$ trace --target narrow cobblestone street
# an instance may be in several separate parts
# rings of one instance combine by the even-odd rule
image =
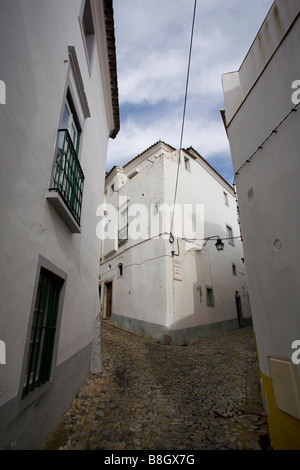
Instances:
[[[103,370],[102,375],[90,375],[71,407],[45,444],[44,449],[146,450],[195,450],[248,449],[259,450],[267,447],[268,433],[267,423],[261,400],[258,368],[252,328],[248,327],[202,339],[196,344],[188,346],[177,346],[163,345],[126,331],[102,320],[101,335]]]

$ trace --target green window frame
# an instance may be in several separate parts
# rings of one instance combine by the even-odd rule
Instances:
[[[36,389],[50,380],[51,374],[55,339],[58,314],[61,290],[64,284],[64,280],[47,269],[41,266],[37,291],[35,302],[33,320],[31,330],[29,348],[27,359],[25,382],[23,388],[23,398]]]
[[[61,127],[58,131],[56,157],[53,170],[53,175],[49,191],[54,191],[59,194],[78,225],[80,227],[84,184],[85,177],[78,156],[81,135],[82,131],[71,94],[70,90],[68,90],[63,110],[61,122]]]
[[[85,177],[70,135],[67,129],[59,129],[58,133],[59,137],[59,142],[57,152],[52,185],[48,190],[58,192],[64,201],[77,223],[80,225],[82,204],[83,197],[84,181]]]
[[[68,46],[69,58],[69,64],[64,96],[58,128],[53,165],[46,198],[72,233],[81,233],[81,219],[83,200],[84,183],[85,179],[80,160],[80,156],[82,149],[82,138],[85,120],[91,116],[75,46]]]
[[[64,107],[62,118],[62,123],[61,128],[67,130],[68,130],[69,134],[75,150],[78,155],[81,134],[81,130],[75,109],[71,96],[70,91],[68,91],[67,96]]]

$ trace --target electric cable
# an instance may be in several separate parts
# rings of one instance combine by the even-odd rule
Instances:
[[[236,171],[234,176],[233,187],[235,184],[235,180],[236,176],[238,176],[240,171],[248,164],[246,163],[250,163],[252,159],[263,147],[265,143],[269,140],[272,135],[277,134],[278,130],[282,125],[288,118],[290,115],[297,111],[297,109],[299,103],[291,109],[280,122],[257,148],[252,154],[251,156],[247,158],[243,164]]]
[[[177,171],[175,188],[174,199],[174,208],[176,202],[178,186],[179,173],[181,156],[182,145],[184,129],[186,109],[187,98],[189,81],[190,69],[192,49],[194,32],[195,19],[196,15],[197,0],[194,1],[194,6],[192,24],[190,43],[188,63],[186,82],[184,102],[181,133],[180,138],[179,153]],[[174,221],[174,210],[173,213],[171,225],[170,240],[171,244],[171,238],[175,239],[172,234],[173,227]]]

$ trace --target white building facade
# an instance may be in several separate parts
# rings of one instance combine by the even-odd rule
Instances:
[[[96,207],[102,202],[108,140],[116,136],[119,128],[118,100],[112,1],[101,0],[27,1],[21,0],[1,1],[0,30],[0,51],[1,79],[6,86],[6,101],[1,106],[1,255],[1,303],[0,330],[1,344],[5,344],[5,360],[0,365],[0,449],[38,449],[68,408],[91,370],[97,373],[101,370],[99,328],[99,299],[98,295],[99,241],[96,235]]]
[[[231,148],[244,242],[245,257],[254,327],[259,357],[265,407],[268,414],[271,443],[274,449],[300,449],[300,319],[299,315],[300,301],[299,287],[300,283],[300,254],[298,241],[300,226],[298,202],[300,165],[299,150],[300,108],[300,53],[299,44],[300,22],[300,5],[298,0],[276,0],[272,6],[239,70],[222,76],[226,110],[224,118]]]
[[[243,252],[236,210],[235,195],[232,187],[192,148],[179,152],[164,142],[159,141],[123,167],[114,167],[106,177],[104,205],[99,208],[98,236],[102,239],[100,277],[100,289],[103,318],[110,318],[121,326],[159,341],[175,344],[188,344],[204,336],[251,323],[246,274],[243,263]],[[223,252],[217,252],[215,245],[220,237],[225,247]]]

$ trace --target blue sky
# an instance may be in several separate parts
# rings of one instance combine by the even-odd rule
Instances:
[[[116,140],[110,140],[108,150],[107,171],[114,165],[122,166],[160,139],[179,149],[181,131],[189,51],[194,5],[194,0],[114,0],[115,29],[121,128]],[[238,70],[274,0],[197,0],[197,4],[183,140],[183,147],[193,146],[225,179],[232,183],[233,175],[229,145],[220,112],[224,105],[221,74]]]

